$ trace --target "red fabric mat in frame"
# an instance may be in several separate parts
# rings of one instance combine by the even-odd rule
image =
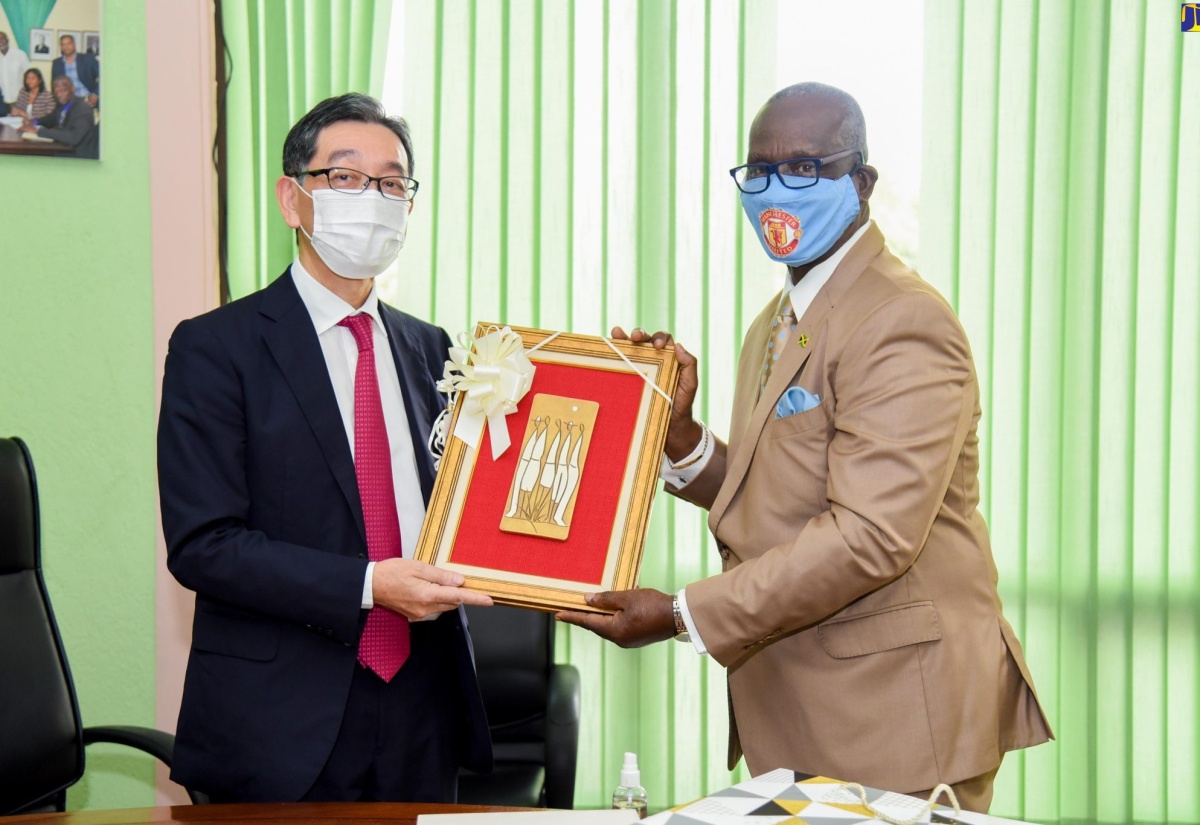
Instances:
[[[489,594],[498,602],[546,610],[571,609],[594,610],[583,598],[588,591],[636,588],[652,502],[659,486],[658,473],[679,367],[671,347],[661,349],[585,335],[481,323],[476,326],[475,338],[497,330],[516,332],[536,368],[531,388],[505,420],[511,447],[494,459],[486,427],[477,449],[449,434],[416,552],[417,559],[463,573],[468,588]],[[573,503],[574,511],[565,540],[512,531],[513,517],[504,518],[513,488],[531,410],[538,395],[575,399],[599,405]],[[449,433],[453,433],[463,409],[457,403]]]
[[[644,380],[629,373],[541,363],[534,357],[537,373],[530,391],[506,420],[513,446],[493,462],[486,454],[475,462],[465,508],[473,517],[461,521],[449,558],[451,562],[596,585],[600,585],[644,386]],[[569,537],[566,541],[502,532],[499,527],[519,458],[521,435],[525,430],[534,395],[541,393],[595,401],[601,404],[581,481]],[[482,443],[489,443],[486,431]]]

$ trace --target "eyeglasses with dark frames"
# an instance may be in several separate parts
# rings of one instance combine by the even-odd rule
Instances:
[[[372,177],[360,171],[343,167],[330,167],[332,168],[306,170],[298,173],[295,177],[299,179],[305,176],[326,176],[330,189],[350,195],[355,195],[367,190],[373,181],[378,184],[378,189],[383,197],[394,200],[412,201],[419,187],[418,180],[403,176],[390,176]]]
[[[728,171],[741,191],[750,194],[761,193],[767,189],[773,175],[785,187],[791,189],[801,189],[811,187],[817,183],[822,166],[831,164],[856,154],[860,156],[859,165],[865,162],[865,153],[859,147],[841,151],[821,158],[801,157],[793,158],[774,163],[755,163],[742,165]]]

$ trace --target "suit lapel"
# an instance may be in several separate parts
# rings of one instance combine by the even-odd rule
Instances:
[[[748,384],[756,394],[766,339],[776,304],[769,305],[754,323],[763,327],[753,343],[748,333],[746,345],[755,344],[757,359],[754,368],[744,352],[739,368],[738,389],[734,402],[751,411],[744,429],[732,429],[730,457],[723,483],[710,511],[709,525],[714,534],[725,511],[743,482],[766,424],[773,419],[777,402],[803,369],[817,342],[825,334],[830,312],[844,293],[883,248],[883,238],[881,233],[873,223],[840,263],[834,273],[817,294],[798,322],[795,332],[789,339],[758,401],[745,391]],[[752,381],[745,381],[745,372],[753,368]],[[802,336],[807,336],[806,346],[802,344]],[[739,420],[735,411],[734,420]]]
[[[353,514],[364,542],[366,537],[352,454],[325,363],[324,355],[310,317],[295,288],[290,269],[264,291],[260,312],[273,323],[268,324],[262,337],[294,395]]]
[[[761,395],[756,400],[763,353],[773,317],[764,323],[764,333],[757,351],[757,366],[753,370],[753,381],[744,381],[739,375],[739,391],[735,397],[749,412],[748,419],[731,451],[724,481],[710,511],[709,524],[714,533],[720,520],[747,473],[763,428],[774,416],[775,407],[779,398],[804,367],[813,349],[813,342],[824,330],[824,323],[831,305],[824,289],[815,298],[798,323],[795,333],[789,338],[784,351],[772,369],[770,377]],[[808,331],[808,347],[800,346],[798,342],[802,331]],[[751,368],[748,358],[744,368]],[[750,384],[748,392],[743,384]],[[774,313],[774,305],[768,311]]]
[[[780,296],[777,294],[764,308],[752,323],[746,334],[740,357],[735,387],[734,405],[731,416],[730,439],[731,446],[742,443],[744,430],[752,414],[756,401],[765,351]]]
[[[748,429],[761,400],[758,392],[767,344],[781,295],[776,294],[753,321],[746,335],[739,361],[731,423],[726,476],[710,510],[708,523],[713,532],[738,486],[729,482],[735,476],[740,480],[753,452],[756,439],[751,437]],[[779,372],[778,365],[772,371],[773,375]]]
[[[380,308],[390,347],[402,389],[416,463],[424,498],[427,503],[431,495],[435,476],[428,444],[432,422],[441,411],[440,406],[433,410],[430,395],[430,376],[435,373],[430,368],[423,349],[403,314],[381,303]]]

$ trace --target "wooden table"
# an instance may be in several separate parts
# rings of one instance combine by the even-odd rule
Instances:
[[[392,803],[300,802],[296,803],[267,803],[182,806],[105,810],[91,810],[61,813],[15,816],[3,818],[4,825],[26,823],[63,823],[67,825],[140,825],[144,823],[212,823],[216,825],[291,823],[309,822],[366,825],[377,822],[381,825],[414,825],[419,814],[539,810],[526,808],[420,803]]]
[[[72,147],[66,144],[58,142],[45,142],[38,140],[29,140],[21,137],[21,132],[6,125],[0,124],[0,153],[8,154],[53,155],[63,152],[72,152]]]

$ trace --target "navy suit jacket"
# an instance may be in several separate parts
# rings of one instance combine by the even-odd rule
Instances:
[[[296,800],[310,787],[333,747],[347,699],[366,612],[360,607],[368,553],[352,454],[316,333],[289,270],[264,290],[180,324],[173,334],[166,362],[158,436],[159,485],[169,569],[183,585],[197,593],[192,644],[177,732],[172,777],[186,786],[250,800]],[[443,404],[434,386],[451,344],[445,331],[379,303],[403,392],[422,489],[427,502],[435,476],[425,440]],[[491,770],[491,746],[462,608],[439,617],[455,647],[456,681],[445,690],[461,703],[464,733],[461,763],[475,770]]]
[[[75,97],[64,114],[62,104],[58,104],[50,115],[37,119],[39,137],[49,138],[74,147],[72,152],[63,152],[59,154],[92,159],[99,159],[99,128],[95,121],[93,109],[83,97]],[[58,125],[61,119],[62,125]]]
[[[94,55],[77,51],[75,56],[76,69],[80,82],[87,87],[88,91],[100,98],[100,72],[99,61]],[[64,57],[59,56],[52,62],[52,79],[66,74]]]

